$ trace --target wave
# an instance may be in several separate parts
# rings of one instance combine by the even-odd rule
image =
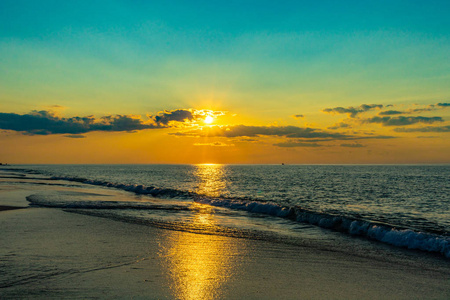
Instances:
[[[178,197],[185,198],[192,198],[195,193],[191,192],[177,190],[175,189],[159,188],[151,186],[147,187],[143,185],[129,184],[116,183],[98,180],[92,180],[83,178],[75,177],[66,177],[54,176],[50,178],[53,180],[61,180],[78,182],[86,184],[101,186],[110,187],[119,189],[140,194],[151,195],[151,196],[163,198],[163,197],[172,198]]]
[[[405,248],[439,253],[444,255],[445,257],[450,258],[450,239],[444,236],[427,233],[419,232],[409,229],[399,229],[398,227],[373,221],[360,220],[344,216],[316,212],[297,207],[287,207],[270,203],[264,203],[253,201],[249,202],[243,201],[234,201],[218,199],[196,198],[197,202],[210,205],[251,212],[258,213],[284,218],[288,218],[297,222],[307,223],[321,227],[347,233],[351,235],[364,237],[392,245]]]
[[[109,187],[160,198],[178,198],[191,199],[196,202],[213,206],[256,213],[289,219],[297,222],[306,223],[356,236],[362,237],[400,247],[443,254],[446,258],[450,258],[450,239],[443,235],[422,232],[370,220],[365,220],[334,214],[312,211],[297,206],[289,207],[267,202],[254,201],[250,199],[240,200],[225,198],[212,198],[189,191],[184,191],[173,189],[158,188],[153,186],[147,187],[143,185],[115,183],[105,181],[88,179],[76,177],[52,176],[52,180],[74,181],[86,184]],[[87,202],[72,204],[74,207],[68,207],[69,204],[59,203],[57,207],[65,208],[130,209],[164,209],[158,206],[145,205],[141,203],[125,203],[121,204],[104,201],[94,203]],[[34,200],[34,204],[44,206],[48,204]],[[187,209],[182,207],[173,209]]]

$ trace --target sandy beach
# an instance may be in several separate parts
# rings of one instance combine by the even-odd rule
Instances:
[[[1,233],[0,238],[1,249],[0,253],[1,271],[0,294],[2,299],[159,299],[423,299],[448,299],[450,295],[450,275],[448,264],[444,264],[440,270],[357,257],[341,253],[266,241],[175,231],[67,212],[60,209],[31,207],[24,209],[10,209],[14,207],[22,208],[29,206],[24,196],[36,192],[32,186],[21,185],[7,186],[2,184],[0,192],[0,205],[8,209],[0,212]]]

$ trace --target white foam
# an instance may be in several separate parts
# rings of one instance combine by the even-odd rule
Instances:
[[[252,201],[245,201],[217,198],[213,199],[199,196],[194,193],[180,191],[172,189],[162,189],[133,184],[121,184],[96,180],[89,180],[81,178],[61,177],[52,177],[52,179],[64,180],[81,182],[87,184],[111,187],[140,194],[147,194],[159,197],[194,197],[195,201],[200,203],[237,210],[240,210],[284,218],[288,218],[300,222],[307,223],[325,228],[332,229],[351,234],[365,237],[396,246],[425,251],[442,253],[445,257],[450,257],[450,241],[448,237],[407,230],[398,229],[392,226],[376,224],[366,221],[353,219],[342,216],[310,211],[296,207],[287,207],[271,203]]]
[[[336,216],[304,210],[305,209],[284,207],[276,204],[254,202],[236,201],[220,199],[197,198],[196,201],[205,204],[258,213],[285,218],[293,219],[299,222],[307,223],[325,228],[333,229],[353,235],[362,236],[395,246],[431,252],[439,252],[450,259],[450,241],[447,237],[408,230],[402,230],[386,225],[382,225],[371,223],[367,221],[355,220],[341,216]]]

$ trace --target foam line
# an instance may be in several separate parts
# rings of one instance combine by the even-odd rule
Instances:
[[[290,219],[297,222],[307,223],[321,227],[346,233],[351,235],[363,237],[399,247],[439,253],[450,259],[450,238],[440,235],[415,231],[410,229],[402,228],[373,221],[353,219],[345,216],[329,214],[307,210],[300,207],[288,207],[266,202],[261,202],[249,200],[237,200],[222,198],[210,198],[191,192],[172,189],[157,188],[152,186],[148,187],[141,185],[134,185],[108,182],[104,181],[70,177],[50,177],[54,180],[59,180],[74,181],[86,184],[110,187],[140,194],[145,194],[161,198],[176,198],[193,199],[197,202],[213,206],[245,211]],[[139,209],[139,205],[135,205],[132,209]],[[110,204],[102,204],[105,209]],[[89,205],[85,203],[77,205],[84,206]],[[150,207],[143,207],[146,209],[153,209]],[[46,205],[42,203],[38,205]]]

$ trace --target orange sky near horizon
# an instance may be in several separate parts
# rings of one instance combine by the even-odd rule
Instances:
[[[450,140],[447,132],[402,132],[394,129],[435,130],[443,126],[418,125],[420,127],[388,126],[376,123],[364,123],[376,118],[384,111],[393,111],[390,106],[388,110],[379,109],[360,112],[353,117],[347,113],[334,115],[326,112],[320,112],[330,119],[328,125],[316,123],[312,127],[308,121],[308,114],[301,117],[289,116],[285,120],[265,125],[242,125],[240,117],[229,112],[220,112],[218,117],[211,117],[210,124],[205,123],[203,114],[196,120],[170,121],[165,128],[135,130],[114,132],[94,131],[81,134],[43,134],[27,135],[9,130],[0,134],[3,145],[14,145],[14,147],[4,147],[0,150],[2,161],[11,164],[56,163],[120,163],[143,164],[168,163],[185,164],[213,163],[230,164],[276,164],[280,163],[299,164],[336,164],[449,163]],[[405,119],[394,119],[400,122],[415,122],[406,115]],[[341,128],[329,129],[339,123]],[[434,112],[430,112],[429,118],[433,118]],[[447,112],[445,107],[438,112]]]
[[[448,16],[450,2],[392,1],[363,2],[359,1],[230,1],[219,5],[205,1],[172,1],[172,5],[156,1],[138,3],[114,0],[64,2],[20,0],[0,2],[0,162],[12,164],[83,163],[195,164],[199,163],[248,164],[383,164],[450,163],[450,24]]]

